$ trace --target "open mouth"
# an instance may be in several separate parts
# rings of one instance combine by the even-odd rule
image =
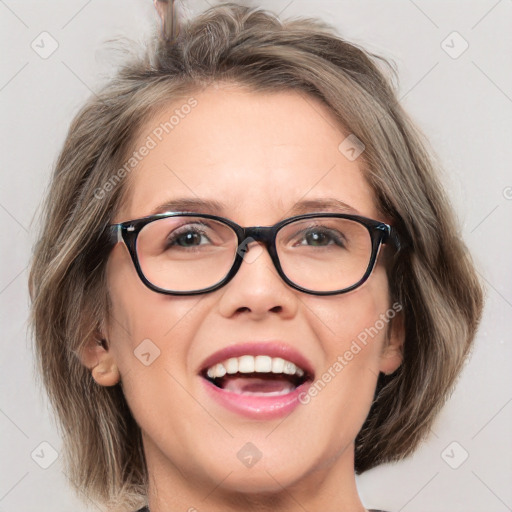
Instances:
[[[254,356],[247,355],[236,358],[232,358],[205,369],[201,372],[201,376],[222,390],[241,395],[263,396],[268,397],[285,395],[294,391],[308,381],[312,381],[313,377],[305,370],[288,361],[281,358],[273,358],[269,356]]]
[[[258,421],[266,421],[278,419],[290,414],[302,404],[301,397],[308,389],[314,380],[314,372],[312,364],[293,347],[277,341],[269,343],[248,343],[229,346],[207,358],[198,372],[204,385],[204,391],[207,397],[231,412]]]

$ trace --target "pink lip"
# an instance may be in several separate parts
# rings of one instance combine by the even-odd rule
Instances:
[[[311,384],[311,381],[307,381],[300,385],[293,391],[284,395],[271,397],[247,395],[239,394],[221,389],[207,379],[201,378],[207,392],[210,397],[229,410],[253,419],[268,420],[279,418],[289,414],[300,404],[299,395],[306,392]]]
[[[276,341],[271,342],[250,342],[231,345],[214,353],[204,360],[198,371],[200,373],[204,371],[211,366],[221,362],[232,357],[239,357],[245,355],[267,355],[271,357],[280,357],[289,361],[306,371],[309,376],[314,376],[314,371],[311,362],[294,348],[282,342]]]
[[[293,363],[304,370],[309,378],[305,382],[289,393],[278,396],[257,396],[240,394],[225,390],[220,388],[205,378],[201,379],[209,396],[227,409],[253,419],[267,420],[281,417],[289,414],[300,404],[299,395],[307,391],[314,377],[313,365],[300,352],[283,342],[276,341],[272,342],[261,342],[243,343],[229,346],[212,354],[202,364],[198,373],[203,377],[206,369],[231,357],[239,357],[243,355],[267,355],[271,357],[280,357]]]

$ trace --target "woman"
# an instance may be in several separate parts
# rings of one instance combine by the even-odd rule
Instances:
[[[177,24],[171,4],[158,3],[164,22],[163,34],[144,58],[130,63],[75,117],[58,161],[46,205],[44,227],[34,255],[30,278],[35,340],[42,375],[66,435],[64,439],[72,483],[89,497],[105,503],[111,510],[189,511],[316,510],[365,511],[355,486],[355,474],[410,454],[424,437],[455,381],[473,340],[482,310],[482,293],[470,257],[456,231],[453,216],[420,135],[402,109],[377,58],[336,36],[330,28],[314,20],[280,21],[269,13],[232,4],[215,7],[188,23]]]

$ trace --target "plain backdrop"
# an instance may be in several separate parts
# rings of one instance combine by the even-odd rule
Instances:
[[[413,456],[400,463],[382,466],[357,478],[364,505],[396,512],[500,512],[512,509],[512,384],[510,335],[512,324],[512,132],[511,128],[512,100],[512,4],[511,0],[451,1],[403,0],[383,1],[272,0],[257,4],[286,16],[317,16],[336,26],[342,36],[394,61],[400,77],[400,100],[429,139],[444,168],[443,181],[457,211],[460,227],[487,287],[487,304],[473,354],[430,435]],[[0,0],[0,32],[2,59],[0,70],[1,140],[0,224],[1,228],[0,303],[1,347],[0,386],[0,512],[79,512],[87,509],[68,487],[59,456],[61,442],[46,401],[33,376],[33,356],[27,333],[28,305],[27,266],[37,227],[38,211],[53,166],[71,120],[83,102],[112,73],[119,58],[104,42],[119,35],[142,41],[158,24],[151,0],[24,0]],[[187,2],[191,15],[208,7],[205,0]]]

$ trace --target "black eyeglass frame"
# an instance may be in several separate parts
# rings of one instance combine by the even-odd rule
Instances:
[[[299,215],[287,218],[271,226],[263,226],[243,227],[227,218],[209,214],[190,212],[167,212],[114,224],[110,224],[105,228],[110,250],[120,241],[124,242],[127,247],[136,270],[139,277],[148,288],[156,292],[168,295],[197,295],[212,292],[222,287],[234,278],[242,263],[248,244],[254,241],[263,242],[280,277],[291,287],[305,293],[322,296],[346,293],[355,289],[363,284],[369,277],[374,269],[381,245],[390,243],[397,251],[403,246],[400,237],[396,229],[388,224],[358,215],[324,212],[318,212]],[[214,285],[204,289],[189,291],[174,291],[161,288],[150,282],[144,274],[139,263],[137,252],[137,239],[140,232],[147,224],[165,218],[174,216],[197,217],[214,220],[224,224],[231,228],[237,236],[238,246],[234,262],[226,276]],[[369,262],[363,277],[355,284],[343,289],[332,291],[315,291],[304,288],[296,284],[287,277],[283,271],[279,259],[275,243],[278,232],[285,226],[300,219],[325,218],[340,218],[354,221],[364,225],[370,234],[372,250]]]

